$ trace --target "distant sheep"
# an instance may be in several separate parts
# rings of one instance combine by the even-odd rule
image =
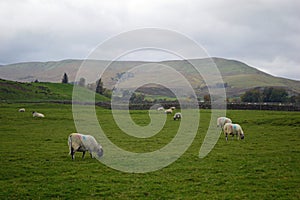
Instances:
[[[94,137],[90,135],[85,135],[77,133],[73,133],[69,135],[68,139],[69,153],[74,161],[75,157],[75,153],[76,151],[81,152],[83,152],[82,159],[84,158],[86,151],[88,151],[93,159],[95,156],[100,157],[103,155],[103,150],[101,145],[99,144],[98,143]]]
[[[177,108],[173,107],[170,107],[171,110],[175,110]]]
[[[235,134],[237,137],[237,139],[244,139],[244,133],[240,125],[238,124],[226,123],[223,128],[226,139],[227,142],[228,138],[228,135],[232,135],[233,138]]]
[[[163,111],[165,109],[162,107],[158,107],[157,110],[159,111]]]
[[[173,110],[172,109],[168,109],[164,111],[166,112],[164,113],[168,114],[172,114]]]
[[[178,119],[179,121],[182,117],[182,114],[178,112],[177,114],[176,112],[173,118],[174,120]]]
[[[44,118],[45,117],[44,114],[33,111],[32,113],[34,118],[35,117]]]
[[[219,117],[217,120],[217,127],[221,127],[223,130],[224,125],[227,123],[232,123],[232,120],[230,118],[224,117]]]
[[[25,108],[21,108],[17,111],[20,112],[25,112]]]

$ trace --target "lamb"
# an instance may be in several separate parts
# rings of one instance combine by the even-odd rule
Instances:
[[[178,119],[179,121],[182,117],[182,114],[178,112],[177,114],[176,112],[173,118],[174,120]]]
[[[45,117],[44,114],[36,112],[37,111],[33,111],[32,113],[34,118],[35,117],[44,118]]]
[[[172,114],[173,110],[172,109],[168,109],[164,111],[166,112],[164,113],[168,114]]]
[[[227,142],[228,138],[228,133],[230,136],[231,134],[233,138],[235,134],[237,137],[237,139],[244,139],[244,133],[240,125],[238,124],[226,123],[223,128],[226,139]]]
[[[224,125],[227,123],[232,123],[232,120],[230,118],[224,117],[219,117],[217,120],[217,127],[221,127],[223,130]]]
[[[103,154],[103,150],[101,145],[99,144],[98,143],[94,137],[90,135],[85,135],[78,133],[71,133],[68,138],[68,144],[70,152],[69,153],[74,161],[75,157],[75,153],[76,151],[81,152],[83,152],[82,158],[83,160],[86,152],[87,150],[90,154],[93,159],[96,155],[99,159]]]
[[[17,111],[20,112],[25,112],[25,108],[21,108]]]

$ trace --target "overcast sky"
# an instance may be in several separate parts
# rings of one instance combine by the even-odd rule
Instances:
[[[0,0],[0,64],[6,64],[31,61],[47,61],[69,59],[84,59],[100,43],[120,33],[140,28],[151,27],[173,30],[185,35],[204,47],[210,56],[239,60],[273,75],[283,77],[300,80],[300,0],[294,0],[172,0],[78,0],[8,0]],[[137,60],[147,59],[138,54],[137,58],[130,57]]]

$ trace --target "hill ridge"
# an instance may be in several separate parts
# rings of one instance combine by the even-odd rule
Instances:
[[[110,63],[110,70],[106,70],[102,80],[106,88],[109,88],[116,83],[115,79],[116,75],[125,72],[132,67],[147,63],[167,64],[173,67],[182,73],[188,80],[192,80],[191,84],[195,89],[198,88],[204,87],[202,79],[195,75],[195,71],[189,69],[188,62],[191,61],[198,63],[204,70],[209,70],[206,65],[210,59],[212,59],[218,68],[221,74],[223,79],[227,86],[226,90],[229,96],[237,96],[249,89],[259,87],[281,87],[286,88],[290,92],[300,94],[300,81],[274,76],[261,71],[256,68],[237,60],[214,57],[212,58],[195,59],[181,60],[169,60],[156,62],[140,61],[120,61],[92,60],[68,59],[58,61],[36,62],[26,62],[3,65],[0,68],[0,78],[9,80],[27,82],[31,82],[37,79],[37,80],[45,82],[60,82],[64,73],[67,73],[69,78],[69,82],[74,81],[79,68],[83,62],[94,70],[104,69]],[[97,80],[97,73],[94,73],[94,79]]]

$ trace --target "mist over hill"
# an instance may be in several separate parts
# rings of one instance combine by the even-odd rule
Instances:
[[[106,88],[112,89],[120,78],[124,78],[124,75],[128,76],[127,72],[136,67],[149,64],[149,68],[160,66],[168,66],[174,69],[183,75],[187,79],[198,94],[200,96],[208,93],[207,87],[217,87],[224,84],[226,91],[228,97],[238,96],[250,89],[260,87],[278,87],[286,89],[290,94],[300,94],[300,81],[292,80],[273,76],[235,60],[231,60],[220,58],[206,58],[204,59],[182,60],[163,61],[159,62],[127,61],[116,61],[112,62],[108,61],[92,60],[68,60],[44,62],[32,62],[18,63],[0,66],[0,78],[10,80],[24,82],[32,82],[36,80],[47,82],[61,82],[64,73],[67,73],[70,82],[74,82],[79,69],[89,71],[89,77],[82,77],[87,79],[87,83],[91,83],[100,78],[100,76]],[[191,64],[192,63],[198,66],[204,74],[213,79],[215,74],[210,74],[211,65],[215,64],[218,68],[222,76],[223,83],[216,82],[214,85],[207,85],[203,78]],[[148,93],[159,92],[160,85],[146,85],[138,90]],[[145,70],[144,73],[148,76],[158,76],[157,72],[150,71]],[[166,76],[168,78],[165,74],[161,74],[162,78]],[[169,80],[175,83],[177,80]],[[84,69],[79,67],[84,65]]]

